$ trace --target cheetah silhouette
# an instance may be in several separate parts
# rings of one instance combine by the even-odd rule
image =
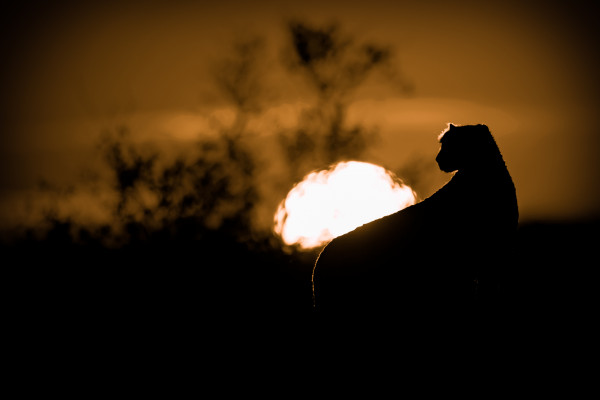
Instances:
[[[510,261],[512,240],[518,226],[518,209],[515,187],[498,147],[487,126],[482,124],[457,126],[450,124],[439,137],[441,147],[436,159],[440,169],[445,172],[456,172],[449,182],[427,199],[395,213],[364,225],[331,241],[320,253],[313,271],[313,294],[315,310],[320,314],[383,315],[398,318],[417,316],[427,318],[435,316],[477,312],[484,305],[491,307],[497,297],[497,289],[503,267]]]

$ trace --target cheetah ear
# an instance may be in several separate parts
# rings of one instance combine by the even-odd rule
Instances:
[[[456,128],[454,127],[456,126],[451,123],[449,123],[449,125],[448,129],[451,130],[449,129]]]

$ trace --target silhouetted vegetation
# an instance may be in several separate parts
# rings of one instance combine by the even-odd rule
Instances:
[[[270,229],[255,224],[253,217],[257,205],[264,201],[258,186],[266,159],[251,146],[253,134],[248,127],[250,119],[263,111],[265,99],[265,40],[257,38],[251,38],[233,44],[230,54],[223,59],[215,61],[211,70],[214,83],[233,109],[234,115],[231,123],[217,126],[214,131],[202,136],[183,153],[166,158],[156,146],[142,146],[135,138],[136,133],[123,126],[104,133],[98,145],[98,152],[109,171],[110,187],[115,193],[115,200],[110,211],[111,220],[100,226],[77,226],[75,219],[63,218],[49,209],[45,225],[52,231],[61,224],[67,224],[74,240],[96,241],[101,244],[116,247],[160,239],[205,241],[207,235],[226,235],[232,242],[264,248],[279,248],[278,239],[273,237]],[[274,185],[281,197],[303,175],[315,168],[324,167],[338,160],[359,158],[376,136],[375,131],[356,124],[350,125],[345,121],[352,94],[373,71],[391,65],[392,49],[377,44],[360,42],[334,25],[314,27],[302,22],[291,22],[286,26],[288,41],[285,53],[288,71],[301,75],[314,95],[315,103],[303,108],[296,128],[279,131],[277,144],[285,158],[273,182],[261,183]]]
[[[374,71],[389,67],[392,59],[392,49],[375,43],[362,43],[352,36],[344,32],[336,25],[321,27],[314,27],[303,22],[293,21],[288,24],[289,55],[287,59],[288,67],[291,71],[302,75],[316,96],[316,104],[304,110],[297,127],[290,132],[281,132],[280,142],[287,157],[293,167],[292,175],[296,181],[308,171],[318,168],[322,168],[340,160],[359,159],[363,153],[376,139],[376,132],[358,124],[349,126],[346,120],[348,106],[353,93]],[[405,91],[409,90],[407,85]]]
[[[250,240],[252,233],[251,212],[257,200],[257,195],[254,183],[255,162],[248,149],[229,132],[220,132],[216,138],[199,140],[191,154],[178,156],[173,161],[160,163],[160,154],[143,155],[128,138],[127,130],[121,130],[107,138],[100,148],[110,169],[114,189],[118,195],[118,201],[115,206],[113,228],[126,227],[124,236],[119,239],[124,242],[146,240],[151,233],[176,237],[183,233],[176,229],[185,220],[187,225],[193,223],[203,230],[222,230],[241,241]],[[196,235],[184,228],[190,240]]]
[[[253,313],[312,312],[310,277],[315,252],[286,254],[272,231],[256,226],[252,218],[257,204],[264,200],[258,187],[264,161],[251,146],[252,134],[248,128],[249,119],[263,111],[265,98],[264,73],[265,41],[251,38],[233,45],[230,55],[214,63],[213,80],[234,111],[233,121],[201,137],[181,154],[166,157],[157,146],[140,144],[126,126],[102,133],[97,149],[108,171],[109,187],[115,194],[109,213],[111,219],[100,225],[86,225],[48,209],[44,223],[26,232],[26,238],[11,248],[40,281],[31,280],[26,291],[51,300],[47,304],[62,310],[62,314],[82,313],[93,304],[119,315],[136,312],[157,313],[157,307],[175,315],[199,313]],[[278,133],[285,161],[274,184],[289,189],[296,180],[311,169],[345,158],[358,158],[375,134],[359,125],[347,126],[346,115],[350,95],[370,73],[390,60],[391,49],[373,44],[360,44],[336,26],[314,27],[295,21],[287,26],[289,70],[303,75],[315,96],[315,103],[303,111],[296,128]],[[48,311],[47,306],[35,302],[30,306]]]

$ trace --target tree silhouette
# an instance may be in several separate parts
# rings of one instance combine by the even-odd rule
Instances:
[[[302,75],[317,96],[316,104],[304,111],[297,127],[291,132],[281,132],[280,142],[294,170],[291,175],[297,179],[311,169],[325,166],[340,160],[358,158],[376,137],[375,132],[360,125],[348,126],[346,119],[348,106],[353,93],[368,77],[372,72],[389,64],[393,56],[390,48],[372,43],[361,43],[334,24],[323,27],[314,27],[304,22],[292,21],[287,26],[289,39],[288,64],[289,69]]]
[[[199,138],[190,153],[177,156],[172,162],[164,159],[158,151],[144,152],[132,141],[130,131],[122,127],[113,132],[105,134],[99,146],[103,158],[111,173],[112,186],[117,194],[118,200],[113,211],[114,219],[111,223],[115,231],[122,231],[121,242],[147,240],[152,237],[176,239],[197,239],[213,232],[220,231],[232,240],[247,241],[256,236],[252,226],[251,213],[259,197],[255,181],[257,162],[247,143],[247,122],[250,115],[259,111],[262,98],[258,89],[260,85],[255,64],[262,45],[257,38],[247,42],[234,44],[232,55],[220,62],[214,72],[215,82],[234,108],[235,116],[233,123],[228,126],[220,126],[214,134]]]
[[[179,156],[170,162],[164,162],[159,166],[160,157],[157,153],[143,154],[131,141],[126,131],[121,129],[116,134],[104,139],[101,150],[111,173],[114,189],[118,196],[111,224],[118,231],[124,229],[125,236],[122,240],[147,240],[150,234],[182,238],[183,233],[174,229],[183,223],[195,225],[195,230],[186,229],[186,235],[197,236],[212,230],[221,230],[240,240],[246,240],[252,236],[251,212],[257,200],[257,191],[253,181],[256,165],[252,154],[238,138],[240,134],[222,131],[214,138],[200,140],[196,145],[192,156]]]
[[[286,253],[270,227],[257,226],[255,216],[257,206],[280,200],[297,179],[311,170],[344,158],[359,158],[374,137],[374,131],[347,122],[347,110],[353,93],[373,71],[385,68],[391,57],[391,49],[372,44],[359,43],[335,26],[313,27],[301,21],[286,25],[287,43],[286,70],[303,78],[315,97],[315,102],[301,112],[297,126],[274,136],[271,149],[280,157],[272,157],[257,145],[249,122],[264,112],[270,100],[267,83],[271,66],[265,62],[265,41],[252,37],[233,44],[229,55],[215,62],[211,78],[234,114],[232,123],[214,124],[212,132],[199,132],[198,139],[169,155],[150,140],[141,144],[136,132],[120,126],[102,134],[97,149],[104,166],[95,171],[95,180],[82,189],[103,190],[101,215],[108,220],[87,225],[74,215],[49,210],[39,225],[44,232],[29,232],[31,240],[15,248],[16,258],[45,269],[37,285],[27,285],[31,307],[46,306],[54,310],[63,310],[68,320],[73,315],[96,315],[91,311],[95,306],[106,315],[120,315],[126,320],[145,311],[153,321],[159,312],[188,321],[190,315],[227,315],[234,310],[241,313],[268,310],[274,315],[312,309],[310,273],[314,258],[310,253]],[[55,193],[58,203],[74,193],[51,185],[45,194]],[[265,175],[265,164],[277,158],[275,175]],[[264,185],[273,185],[268,191],[262,191]],[[57,292],[63,300],[55,301]]]
[[[337,25],[331,25],[324,27],[312,27],[305,23],[295,21],[289,23],[288,27],[292,50],[290,66],[299,68],[308,78],[311,84],[318,93],[320,99],[334,99],[338,101],[344,98],[367,78],[368,74],[375,68],[390,60],[391,49],[372,43],[364,43],[360,44],[351,36],[343,33]]]
[[[256,226],[253,219],[256,206],[265,202],[258,184],[265,164],[271,160],[258,153],[252,145],[254,137],[249,127],[249,121],[263,112],[269,99],[266,78],[269,74],[264,38],[251,37],[232,44],[229,54],[213,63],[211,71],[213,82],[234,112],[233,122],[217,125],[215,131],[199,137],[186,151],[169,159],[153,144],[143,146],[132,138],[136,135],[123,126],[102,134],[98,149],[109,172],[110,186],[115,194],[111,212],[112,220],[97,228],[91,228],[84,236],[89,238],[97,237],[112,243],[121,244],[165,238],[172,240],[202,238],[218,233],[219,237],[241,242],[268,240],[272,233]],[[350,125],[347,121],[347,111],[353,93],[373,71],[384,68],[391,62],[392,52],[388,47],[359,41],[335,25],[315,27],[303,22],[294,21],[286,25],[287,38],[285,67],[303,78],[315,97],[315,103],[301,111],[298,123],[293,129],[279,132],[276,138],[285,162],[272,182],[260,183],[275,185],[282,195],[302,176],[313,169],[325,166],[342,159],[359,158],[375,137],[375,131],[358,124]],[[47,220],[57,226],[59,219],[53,217]]]

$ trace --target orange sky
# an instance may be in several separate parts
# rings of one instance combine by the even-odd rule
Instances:
[[[349,119],[379,128],[381,140],[368,156],[394,169],[419,158],[432,160],[437,150],[436,136],[446,123],[486,123],[495,135],[517,187],[522,218],[584,218],[600,214],[597,111],[598,55],[592,9],[584,2],[572,1],[559,5],[536,2],[427,1],[419,2],[387,1],[263,1],[249,2],[224,0],[219,2],[117,2],[109,4],[55,4],[39,8],[29,5],[2,16],[2,65],[0,81],[1,164],[0,195],[0,221],[8,221],[25,193],[31,193],[40,175],[50,180],[69,181],[86,161],[101,130],[126,123],[139,138],[183,143],[206,129],[212,117],[227,121],[228,111],[207,73],[214,60],[226,55],[232,40],[255,34],[265,37],[270,50],[265,64],[272,66],[264,80],[270,89],[266,116],[254,123],[266,138],[273,121],[285,124],[309,98],[297,81],[286,76],[280,62],[285,18],[296,17],[315,23],[339,22],[342,29],[359,37],[391,45],[396,52],[399,70],[416,88],[410,98],[381,79],[371,79],[355,94]],[[442,173],[434,181],[443,182]]]

